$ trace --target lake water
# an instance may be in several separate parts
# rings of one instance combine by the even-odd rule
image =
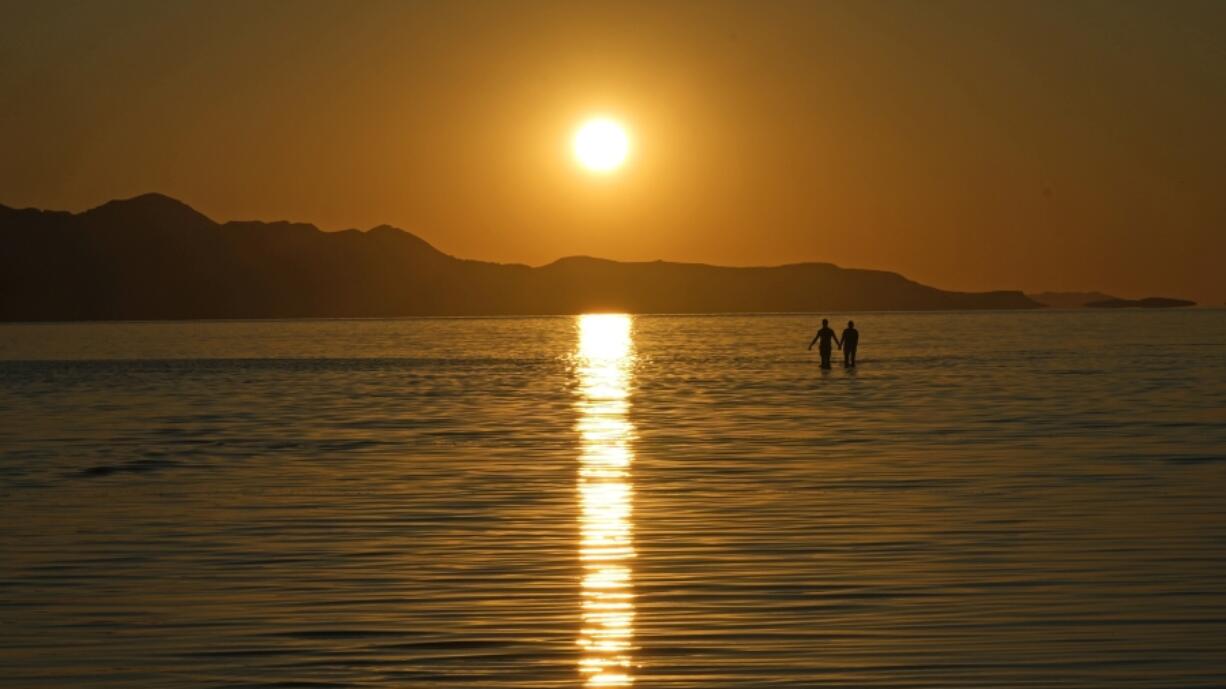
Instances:
[[[817,324],[812,315],[1,325],[0,340],[0,685],[19,687],[820,687],[1223,687],[1226,679],[1226,310],[853,315],[861,332],[860,367],[822,372],[805,348]]]

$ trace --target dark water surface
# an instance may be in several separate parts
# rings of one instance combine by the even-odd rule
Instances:
[[[0,685],[18,687],[581,687],[1226,687],[1226,310],[949,314],[859,314],[861,367],[822,373],[806,349],[816,319],[804,316],[488,319],[0,325]]]

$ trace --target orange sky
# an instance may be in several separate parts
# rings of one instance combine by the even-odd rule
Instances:
[[[538,264],[571,254],[745,265],[816,260],[899,271],[919,281],[950,289],[1103,290],[1123,296],[1170,295],[1219,304],[1226,300],[1226,128],[1226,2],[1117,2],[581,3],[221,2],[5,3],[0,59],[0,204],[81,210],[112,199],[156,190],[182,199],[215,219],[293,219],[335,229],[393,223],[461,257]],[[569,157],[568,136],[584,114],[613,113],[631,126],[637,146],[631,166],[605,179],[582,174]]]

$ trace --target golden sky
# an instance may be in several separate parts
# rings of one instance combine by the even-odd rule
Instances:
[[[1170,295],[1221,304],[1226,298],[1226,40],[1226,2],[784,2],[544,3],[522,2],[294,2],[1,2],[5,28],[0,47],[0,204],[78,210],[152,190],[178,197],[215,219],[292,219],[335,229],[391,224],[414,232],[449,253],[468,258],[538,264],[576,253],[626,260],[665,259],[739,265],[816,261],[895,270],[922,282],[951,289],[1103,290],[1123,296]],[[634,154],[625,169],[603,177],[582,173],[569,155],[569,137],[585,115],[615,115],[633,132]]]

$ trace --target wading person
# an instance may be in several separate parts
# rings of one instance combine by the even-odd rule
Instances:
[[[812,350],[814,343],[819,343],[819,351],[821,358],[821,364],[822,368],[827,369],[831,368],[831,359],[832,343],[838,343],[838,339],[834,331],[828,327],[828,319],[823,319],[821,328],[810,343],[807,349]]]
[[[844,362],[845,367],[855,367],[856,353],[858,342],[858,332],[854,326],[854,321],[848,321],[847,328],[842,332],[841,341],[841,348],[843,352]]]

